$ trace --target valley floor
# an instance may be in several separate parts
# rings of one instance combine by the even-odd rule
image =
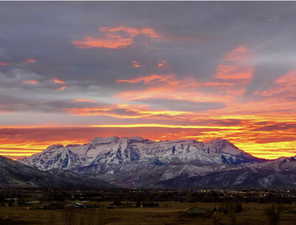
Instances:
[[[243,203],[242,208],[240,212],[223,212],[219,211],[212,213],[214,208],[229,207],[224,203],[191,203],[169,202],[161,202],[159,207],[149,208],[121,207],[110,207],[111,202],[101,202],[99,208],[49,210],[41,209],[34,209],[26,207],[0,207],[0,224],[3,225],[102,225],[106,224],[111,225],[223,225],[296,225],[296,204],[290,204],[273,205],[268,203]],[[206,213],[211,211],[211,214]]]

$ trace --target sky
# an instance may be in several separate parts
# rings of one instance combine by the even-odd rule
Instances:
[[[256,156],[270,159],[296,155],[296,40],[296,2],[0,2],[0,154],[13,158],[28,156],[41,151],[51,144],[70,144],[87,143],[94,137],[117,136],[140,136],[154,140],[191,139],[205,141],[220,138],[229,140],[243,150]]]

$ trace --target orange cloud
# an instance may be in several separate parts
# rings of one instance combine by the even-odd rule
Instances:
[[[65,84],[65,81],[58,78],[54,78],[50,80],[52,81],[52,82],[56,84]]]
[[[38,61],[34,58],[28,58],[26,59],[22,62],[17,63],[19,62],[17,62],[13,63],[5,61],[0,61],[0,67],[3,66],[3,67],[5,66],[16,65],[20,63],[30,64],[35,63]]]
[[[237,124],[228,124],[222,125],[225,121],[215,117],[213,122],[209,121],[210,118],[199,118],[199,122],[204,122],[204,125],[165,123],[105,124],[96,124],[80,127],[63,127],[56,128],[52,127],[34,128],[0,128],[0,154],[11,157],[31,155],[46,148],[50,144],[82,144],[97,136],[140,136],[151,139],[156,140],[189,139],[195,139],[201,141],[208,141],[212,139],[219,138],[228,139],[242,149],[258,157],[271,158],[275,158],[283,156],[291,156],[295,155],[296,143],[294,137],[296,129],[296,121],[287,123],[273,121],[269,121],[263,118],[243,119]],[[216,123],[220,121],[221,125]]]
[[[181,111],[159,110],[152,110],[147,107],[148,106],[142,105],[135,105],[120,104],[116,105],[104,106],[97,107],[75,108],[69,108],[64,110],[67,112],[73,114],[85,116],[107,116],[117,118],[144,118],[151,117],[155,118],[161,116],[173,116],[184,115],[189,114],[189,112]]]
[[[92,103],[96,103],[96,101],[91,99],[81,98],[77,98],[72,100],[75,102],[81,102]]]
[[[82,40],[77,40],[72,42],[73,45],[80,48],[103,48],[118,49],[127,47],[133,44],[136,36],[142,35],[152,39],[160,38],[161,36],[152,28],[146,28],[148,27],[140,28],[122,26],[118,26],[120,27],[102,27],[98,30],[103,34],[101,37],[97,37],[87,36]]]
[[[246,46],[242,45],[240,45],[225,55],[224,59],[225,61],[234,62],[241,62],[248,61],[250,56],[250,51]]]
[[[60,85],[56,88],[54,89],[57,91],[63,91],[69,86],[67,86],[65,81],[61,79],[57,78],[52,78],[51,81],[52,82],[57,85]]]
[[[231,50],[230,52],[226,53],[222,60],[222,63],[217,65],[216,72],[212,81],[198,81],[189,77],[178,80],[175,74],[152,74],[147,76],[143,76],[125,80],[117,80],[118,83],[129,83],[131,84],[142,83],[148,86],[147,88],[139,90],[133,90],[123,91],[118,94],[117,97],[127,100],[135,100],[157,98],[162,98],[184,100],[189,100],[199,102],[205,101],[212,102],[233,103],[237,97],[242,96],[245,92],[246,88],[253,76],[254,72],[254,68],[250,63],[253,56],[250,50],[242,45]],[[161,67],[165,65],[167,61],[162,61],[159,66]],[[222,94],[224,98],[220,98]]]
[[[100,124],[86,125],[84,130],[78,127],[64,130],[52,130],[45,126],[45,131],[32,133],[32,129],[28,129],[27,139],[20,141],[16,139],[24,135],[27,131],[19,134],[14,133],[10,139],[4,137],[10,133],[5,130],[0,137],[0,154],[15,157],[32,154],[37,151],[44,149],[48,144],[63,143],[61,144],[84,143],[95,136],[132,136],[137,135],[157,140],[194,138],[203,141],[219,138],[228,139],[244,150],[257,156],[268,158],[272,158],[295,155],[296,143],[295,139],[296,125],[295,113],[296,109],[295,100],[296,70],[292,70],[278,78],[269,89],[257,93],[261,99],[245,99],[242,95],[253,76],[255,70],[250,63],[253,56],[250,49],[242,45],[235,48],[226,54],[218,65],[212,80],[200,81],[190,77],[182,76],[182,80],[175,74],[152,74],[128,79],[116,80],[123,86],[127,84],[128,90],[119,92],[116,96],[125,102],[136,100],[156,99],[189,101],[193,104],[201,102],[216,102],[223,103],[224,107],[195,112],[195,111],[156,109],[151,108],[147,105],[124,104],[78,108],[70,108],[64,109],[67,113],[84,116],[103,116],[115,118],[118,124]],[[103,28],[101,38],[107,48],[117,48],[126,47],[133,44],[136,36],[143,35],[149,38],[163,38],[152,31],[123,27]],[[63,90],[67,87],[65,81],[54,77],[51,81],[58,90]],[[71,101],[95,103],[94,100],[83,98],[76,98]],[[25,80],[24,84],[39,84],[34,80]],[[68,133],[76,129],[81,130],[76,135],[63,133]],[[134,67],[138,67],[140,63],[136,61]],[[129,40],[125,44],[121,40]],[[135,85],[135,89],[130,88]]]
[[[61,86],[55,89],[58,91],[63,91],[69,86],[67,86],[63,85],[65,86]]]
[[[37,62],[37,59],[33,58],[27,58],[29,59],[25,59],[24,62],[28,64],[32,64]]]
[[[255,71],[255,67],[251,64],[251,60],[253,56],[250,50],[246,46],[241,45],[233,49],[229,52],[225,54],[223,58],[222,63],[218,64],[216,70],[214,77],[215,79],[215,83],[219,83],[222,85],[217,85],[224,94],[228,95],[237,96],[241,96],[245,93],[246,87],[250,82],[253,77]]]
[[[5,66],[9,66],[11,64],[8,62],[0,61],[0,67],[3,66],[4,67]]]
[[[202,87],[215,87],[219,86],[218,83],[206,82],[199,82],[192,78],[188,77],[181,80],[177,79],[175,74],[151,74],[153,75],[144,76],[126,80],[117,80],[118,83],[127,83],[131,84],[142,83],[148,86],[144,89],[136,90],[129,90],[120,92],[116,96],[122,99],[129,100],[154,99],[152,98],[183,100],[189,100],[193,102],[210,102],[212,101],[217,102],[217,99],[222,102],[229,101],[234,97],[232,96],[225,96],[221,99],[219,94],[212,93],[199,91],[197,88]],[[226,82],[221,82],[220,86],[231,86]]]
[[[235,83],[231,82],[220,82],[215,81],[211,82],[205,82],[201,83],[201,86],[206,87],[230,87],[235,85]]]
[[[23,83],[26,84],[32,85],[36,85],[40,83],[38,80],[24,80]]]
[[[139,35],[144,35],[151,38],[160,38],[161,36],[152,28],[145,27],[143,28],[128,27],[124,26],[121,26],[117,27],[103,27],[99,30],[102,32],[107,33],[115,33],[122,32],[128,34],[132,37],[135,37]]]
[[[276,96],[274,95],[285,97],[294,97],[296,94],[295,88],[296,86],[296,70],[292,70],[288,72],[288,73],[281,76],[277,79],[275,81],[273,85],[270,89],[258,92],[256,93],[262,96],[269,97]]]
[[[142,83],[147,84],[155,81],[157,82],[161,82],[170,83],[176,81],[174,77],[174,75],[166,74],[151,74],[153,75],[144,76],[131,79],[125,80],[117,80],[118,83],[128,83],[132,84],[144,82]]]
[[[217,66],[216,77],[220,79],[240,80],[248,80],[251,78],[252,78],[254,70],[252,67],[245,67],[234,65],[229,65],[221,64]]]
[[[204,102],[217,101],[218,95],[215,96],[211,94],[208,94],[191,90],[184,90],[174,87],[170,86],[164,87],[150,87],[143,90],[133,90],[120,92],[117,96],[118,97],[127,100],[132,100],[132,101],[136,100],[151,99],[167,99],[184,100],[188,101],[189,100],[193,102]],[[221,101],[227,100],[227,96],[226,98],[221,99]]]
[[[134,41],[130,38],[123,38],[119,36],[115,35],[108,35],[108,37],[109,39],[94,38],[90,36],[85,37],[82,41],[75,41],[71,42],[77,47],[82,48],[104,48],[117,49],[126,47],[130,46],[133,42]]]
[[[249,64],[252,56],[250,51],[247,47],[243,46],[238,46],[238,47],[232,50],[224,56],[223,63],[218,65],[217,68],[216,72],[215,77],[219,79],[234,80],[250,80],[253,76],[254,71],[254,67]]]

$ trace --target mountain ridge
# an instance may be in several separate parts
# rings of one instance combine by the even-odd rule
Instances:
[[[92,188],[111,188],[115,186],[109,184],[104,181],[95,178],[89,177],[80,177],[79,175],[69,171],[66,172],[62,171],[41,171],[37,169],[14,160],[1,156],[0,157],[0,175],[1,173],[0,182],[0,188],[63,188],[67,189]]]
[[[173,186],[176,188],[186,189],[187,188],[199,188],[203,187],[212,188],[281,188],[296,188],[296,157],[286,157],[259,163],[249,164],[235,168],[231,168],[213,172],[204,176],[195,176],[191,177],[181,176],[170,179],[165,181],[161,181],[158,185],[163,188],[167,188]]]
[[[2,176],[0,187],[21,186],[42,187],[47,186],[92,188],[105,187],[144,188],[251,188],[296,187],[296,157],[284,157],[274,160],[261,159],[243,151],[227,140],[219,139],[204,143],[194,140],[182,140],[154,141],[140,137],[117,137],[97,137],[88,143],[80,145],[52,145],[43,151],[18,161],[0,158],[0,168]]]
[[[61,168],[66,169],[73,167],[78,163],[83,163],[83,166],[89,165],[100,157],[104,156],[109,159],[111,154],[112,156],[108,163],[122,163],[130,161],[145,160],[160,157],[164,161],[172,160],[173,158],[185,161],[199,160],[205,163],[226,163],[236,163],[235,160],[239,163],[244,162],[265,160],[252,156],[252,155],[241,150],[228,141],[223,139],[219,139],[204,143],[193,140],[181,140],[161,141],[157,142],[138,137],[127,138],[127,137],[111,137],[107,138],[95,138],[89,144],[75,145],[69,145],[65,146],[61,145],[52,145],[42,152],[20,160],[28,164],[32,164],[42,170],[48,170],[55,166],[61,166]],[[47,157],[58,157],[63,160],[63,165],[44,165],[43,162],[49,158]],[[40,160],[40,164],[32,162],[37,159]],[[74,164],[70,165],[72,161]]]
[[[194,140],[177,140],[161,141],[157,142],[139,137],[117,137],[113,137],[99,138],[95,138],[87,144],[61,146],[63,145],[52,145],[42,152],[26,158],[20,161],[26,164],[43,171],[59,170],[64,171],[70,171],[85,176],[94,176],[103,180],[109,183],[125,187],[151,187],[158,186],[159,183],[182,176],[192,177],[197,176],[205,176],[211,173],[234,167],[239,167],[240,165],[266,162],[266,160],[255,157],[248,153],[244,152],[228,141],[223,139],[218,139],[205,143]]]

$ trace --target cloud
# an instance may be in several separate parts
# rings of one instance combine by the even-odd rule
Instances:
[[[146,100],[141,100],[140,102],[151,106],[154,108],[163,109],[176,110],[180,110],[194,112],[206,111],[210,109],[217,109],[225,107],[226,106],[222,103],[218,102],[201,102],[191,101],[190,99],[186,100],[166,99],[150,99]]]
[[[42,74],[36,73],[31,71],[26,68],[18,67],[9,69],[4,72],[0,72],[0,85],[1,89],[0,94],[6,92],[8,88],[14,88],[15,93],[10,93],[15,96],[18,91],[22,95],[32,94],[32,92],[37,92],[41,90],[43,91],[43,93],[53,90],[63,90],[69,86],[65,81],[59,78],[54,78],[46,77]],[[73,81],[70,83],[74,85]]]
[[[0,67],[10,66],[9,65],[11,64],[9,62],[1,61],[0,62]]]
[[[144,76],[131,79],[127,80],[117,80],[118,83],[128,83],[133,84],[138,83],[142,83],[146,84],[154,82],[163,82],[167,84],[171,84],[176,82],[175,75],[167,74],[151,74],[153,75]]]
[[[0,67],[13,66],[17,66],[23,64],[32,64],[37,62],[37,59],[33,58],[29,58],[25,59],[21,62],[14,62],[4,61],[0,61]]]
[[[252,78],[253,73],[253,69],[251,67],[247,67],[243,68],[240,66],[230,65],[222,64],[218,66],[216,74],[216,77],[220,79],[233,80],[248,80],[251,78]]]
[[[248,81],[253,77],[254,69],[250,64],[251,56],[250,50],[247,47],[243,46],[239,46],[234,49],[233,49],[228,53],[224,56],[223,63],[217,66],[217,70],[215,76],[216,78],[224,80],[246,80]]]
[[[200,84],[200,86],[205,87],[217,87],[228,88],[232,86],[235,86],[235,83],[234,82],[218,81],[211,81],[207,82],[204,82]]]
[[[38,80],[24,80],[23,83],[25,84],[32,85],[36,85],[40,83]]]
[[[133,42],[133,39],[129,38],[123,38],[119,36],[112,35],[108,35],[108,37],[104,39],[96,38],[89,36],[85,37],[83,40],[79,41],[75,41],[71,42],[77,47],[82,48],[104,48],[117,49],[126,47],[130,46]]]
[[[58,78],[52,78],[51,81],[56,84],[65,84],[65,81]]]
[[[168,62],[165,60],[160,60],[157,64],[156,66],[159,68],[164,68],[168,66]]]
[[[151,75],[143,76],[138,77],[127,80],[117,80],[118,83],[124,83],[133,84],[144,83],[145,88],[130,90],[123,91],[117,94],[116,97],[127,100],[132,101],[136,101],[150,99],[166,99],[185,100],[189,100],[193,102],[217,102],[218,98],[222,103],[231,99],[233,96],[225,96],[222,100],[218,94],[203,90],[200,88],[215,87],[219,86],[226,87],[230,85],[226,82],[222,82],[218,84],[217,82],[200,82],[192,77],[185,77],[184,75],[182,79],[178,79],[176,74],[151,74]]]
[[[5,126],[84,126],[95,124],[120,126],[148,124],[145,128],[102,128],[98,130],[84,130],[69,138],[69,130],[15,132],[18,139],[23,135],[30,139],[24,132],[30,132],[40,136],[40,142],[47,138],[54,138],[51,142],[75,143],[83,137],[87,140],[93,135],[139,135],[156,139],[191,138],[206,140],[217,137],[230,139],[244,149],[259,156],[291,155],[296,142],[290,141],[295,135],[295,129],[277,123],[293,124],[296,111],[293,73],[295,62],[295,7],[292,3],[276,4],[238,4],[185,2],[181,3],[145,4],[107,3],[89,2],[70,6],[52,3],[40,4],[1,4],[0,11],[1,33],[0,61],[5,63],[0,66],[0,125]],[[212,128],[181,129],[146,127],[151,124],[168,125],[208,126]],[[65,83],[55,84],[51,79],[56,76]],[[26,64],[25,59],[38,59],[38,63]],[[173,116],[171,111],[186,112]],[[227,129],[226,126],[238,126],[238,129]],[[268,120],[276,123],[259,124]],[[67,110],[76,109],[75,115]],[[58,137],[64,131],[68,135]],[[225,128],[214,129],[214,125]],[[14,144],[12,138],[9,143]],[[268,141],[274,145],[267,145]]]
[[[134,43],[136,36],[144,36],[151,39],[158,39],[162,37],[152,28],[146,27],[141,28],[122,26],[116,27],[102,27],[98,29],[102,34],[102,36],[98,37],[87,36],[82,40],[71,41],[73,45],[79,48],[105,48],[116,49],[125,48],[130,46]]]
[[[0,70],[0,85],[2,89],[6,88],[15,87],[20,87],[29,80],[33,80],[37,81],[41,79],[42,77],[38,74],[22,69],[16,68],[15,68],[2,72]]]
[[[22,128],[0,128],[0,149],[6,149],[8,153],[11,148],[19,148],[24,155],[28,153],[33,154],[32,150],[42,150],[51,144],[62,144],[87,143],[91,139],[95,137],[102,137],[115,135],[120,136],[134,136],[136,135],[155,140],[186,139],[196,139],[200,141],[207,141],[216,138],[224,138],[230,140],[242,149],[261,157],[275,158],[283,155],[294,156],[296,143],[294,138],[295,130],[295,124],[289,124],[277,123],[273,121],[266,121],[263,123],[259,123],[255,120],[201,120],[199,124],[188,123],[188,125],[180,124],[147,124],[149,123],[137,124],[133,123],[127,124],[104,124],[98,125],[94,124],[87,127],[66,127]],[[267,123],[271,126],[284,127],[289,127],[289,129],[265,129]]]
[[[61,79],[57,78],[52,78],[51,80],[54,84],[58,85],[58,87],[54,89],[57,91],[63,91],[67,88],[69,87],[67,86],[65,81]]]
[[[69,86],[61,86],[55,89],[58,91],[63,91]]]
[[[92,103],[96,103],[96,100],[83,98],[77,98],[72,100],[75,102],[81,102]]]
[[[131,66],[134,68],[139,68],[143,66],[141,63],[135,60],[134,59],[131,63]]]
[[[254,129],[254,131],[277,131],[290,130],[290,129],[294,131],[296,131],[296,123],[283,123],[279,122],[281,123],[269,123],[269,125],[262,126],[258,126],[260,127]]]
[[[142,28],[128,27],[124,26],[121,26],[117,27],[103,27],[99,30],[105,33],[115,33],[122,32],[127,34],[132,37],[135,37],[139,35],[144,35],[151,38],[160,38],[161,36],[152,28],[146,27]]]
[[[271,88],[270,88],[266,90],[256,92],[256,94],[267,97],[276,97],[274,96],[285,98],[293,98],[295,97],[296,77],[296,70],[292,70],[287,73],[281,76],[275,80]]]
[[[250,58],[250,53],[249,49],[245,46],[243,45],[241,45],[235,48],[231,51],[225,55],[224,60],[227,62],[238,62],[242,63],[248,61]]]
[[[214,75],[211,79],[201,80],[203,79],[197,79],[192,75],[188,76],[184,75],[177,75],[173,73],[163,74],[152,74],[144,76],[140,76],[124,80],[117,80],[117,83],[139,84],[143,84],[145,88],[122,91],[117,95],[119,98],[131,101],[136,101],[150,99],[172,99],[184,101],[189,99],[193,102],[219,102],[222,104],[234,102],[236,98],[243,95],[246,91],[246,87],[250,82],[254,73],[254,67],[249,63],[252,56],[251,50],[243,45],[239,45],[224,55],[222,59],[222,63],[217,65],[216,71]],[[223,95],[222,100],[218,95]],[[180,80],[179,77],[183,77]],[[164,64],[167,63],[165,60]]]
[[[37,59],[33,58],[28,58],[24,60],[24,63],[28,64],[32,64],[37,62]]]
[[[67,107],[66,112],[77,115],[86,116],[106,116],[118,118],[148,118],[146,117],[158,118],[163,116],[167,117],[190,114],[189,112],[181,111],[161,110],[157,110],[151,109],[147,106],[143,105],[133,105],[119,104],[117,105],[107,105],[91,107],[72,108],[68,108]]]
[[[6,95],[1,95],[0,93],[0,111],[8,113],[17,112],[37,112],[50,113],[54,112],[58,113],[64,112],[65,109],[69,108],[73,108],[92,107],[98,105],[100,104],[98,103],[96,104],[92,102],[73,101],[70,99],[61,100],[57,99],[50,99],[38,98],[38,96],[31,96],[30,98],[22,97],[18,97]]]

